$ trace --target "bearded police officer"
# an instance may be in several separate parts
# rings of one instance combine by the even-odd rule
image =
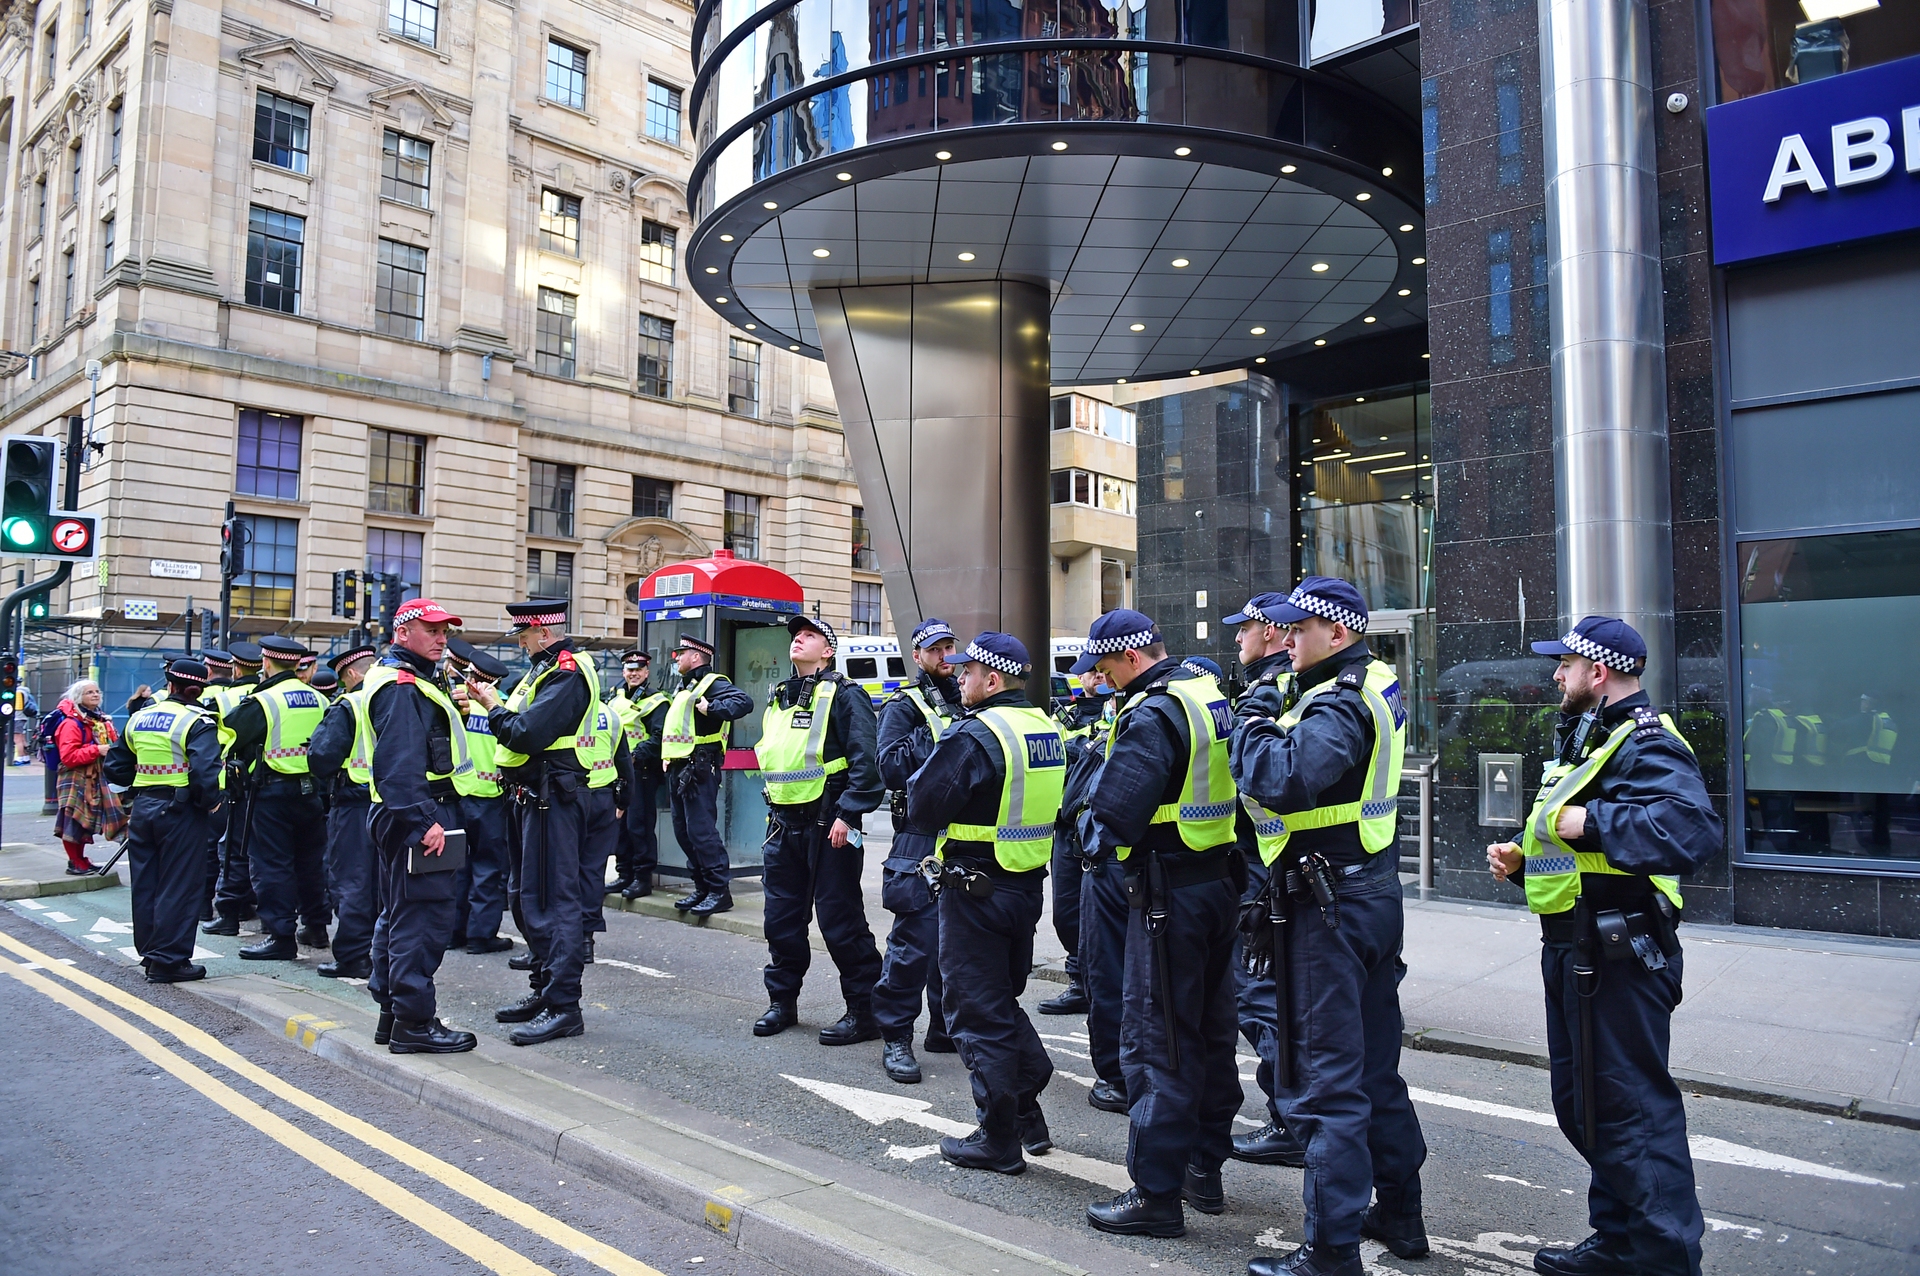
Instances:
[[[1648,649],[1640,634],[1621,620],[1589,615],[1558,641],[1532,643],[1535,652],[1560,658],[1554,677],[1563,692],[1557,754],[1549,760],[1521,841],[1487,848],[1493,876],[1522,883],[1529,909],[1540,917],[1553,1103],[1561,1130],[1590,1166],[1589,1215],[1594,1234],[1574,1247],[1540,1249],[1533,1266],[1546,1276],[1605,1276],[1612,1273],[1698,1276],[1704,1223],[1696,1195],[1681,1094],[1669,1071],[1670,1019],[1682,993],[1682,955],[1675,931],[1680,915],[1679,877],[1697,871],[1722,846],[1723,831],[1691,749],[1670,717],[1656,710],[1641,685]]]
[[[798,614],[787,620],[794,676],[775,686],[763,714],[762,733],[756,750],[769,809],[768,837],[764,850],[765,931],[771,957],[764,973],[770,1006],[752,1028],[757,1037],[777,1034],[797,1021],[797,999],[811,959],[808,916],[814,914],[838,972],[847,1013],[818,1034],[822,1045],[840,1046],[877,1038],[871,995],[882,963],[866,917],[861,888],[861,818],[876,807],[883,793],[875,760],[876,719],[869,694],[832,668],[838,638],[825,620]]]
[[[980,1128],[965,1138],[943,1137],[940,1154],[955,1165],[1017,1175],[1026,1169],[1022,1150],[1039,1156],[1053,1147],[1038,1099],[1054,1071],[1047,1053],[1018,999],[1028,979],[1053,831],[1064,786],[1064,741],[1051,717],[1030,703],[1024,686],[1034,667],[1024,645],[1010,634],[986,631],[948,659],[957,669],[962,702],[968,710],[908,784],[908,820],[914,828],[940,830],[940,966],[947,1023],[969,1072]]]
[[[430,599],[410,599],[396,608],[393,640],[384,659],[369,671],[363,684],[372,743],[369,830],[378,855],[382,909],[371,946],[372,968],[367,990],[383,1009],[376,1044],[384,1033],[391,1053],[454,1053],[474,1049],[474,1034],[446,1028],[437,1017],[434,978],[453,928],[457,873],[434,862],[445,853],[447,831],[459,828],[460,811],[452,777],[470,768],[462,717],[437,673],[449,626],[462,623]]]
[[[651,895],[658,864],[658,792],[662,777],[660,751],[670,697],[650,687],[651,657],[645,650],[634,649],[622,656],[623,683],[607,701],[620,720],[631,756],[633,778],[617,844],[615,890],[628,901]]]
[[[666,764],[673,827],[693,882],[688,895],[674,902],[675,909],[704,916],[732,909],[729,857],[717,824],[719,787],[731,722],[753,711],[752,699],[711,666],[715,648],[697,636],[682,634],[672,654],[679,677],[664,724],[661,755]]]
[[[1397,1256],[1410,1259],[1427,1253],[1418,1176],[1427,1148],[1398,1066],[1402,1028],[1398,999],[1404,919],[1395,839],[1407,716],[1393,668],[1373,658],[1364,637],[1369,611],[1358,590],[1344,580],[1306,577],[1281,605],[1261,608],[1270,622],[1288,627],[1287,646],[1295,679],[1291,706],[1275,721],[1259,699],[1244,700],[1233,744],[1233,773],[1255,824],[1256,843],[1282,899],[1269,913],[1283,918],[1273,960],[1286,994],[1288,1052],[1276,1063],[1278,1095],[1287,1126],[1306,1144],[1305,1244],[1284,1258],[1257,1257],[1248,1266],[1252,1276],[1281,1272],[1360,1276],[1360,1238],[1378,1239]]]
[[[1065,800],[1061,822],[1056,828],[1051,868],[1052,918],[1055,933],[1065,951],[1064,965],[1069,984],[1064,991],[1039,1003],[1037,1009],[1043,1015],[1064,1016],[1087,1013],[1088,1002],[1080,957],[1080,900],[1082,849],[1066,813],[1074,804],[1071,792]],[[1070,758],[1082,753],[1082,747],[1097,730],[1104,730],[1112,699],[1103,675],[1090,670],[1080,676],[1083,694],[1069,699],[1054,715],[1066,739]],[[1069,762],[1069,788],[1072,780],[1072,766]]]
[[[1100,848],[1123,862],[1132,909],[1127,922],[1122,1013],[1122,1067],[1131,1104],[1127,1167],[1134,1186],[1111,1201],[1089,1205],[1086,1217],[1099,1231],[1172,1237],[1186,1233],[1182,1200],[1211,1215],[1225,1210],[1220,1167],[1231,1151],[1232,1119],[1242,1100],[1234,1054],[1236,1019],[1230,970],[1242,877],[1234,840],[1236,798],[1227,760],[1233,717],[1224,692],[1211,675],[1198,675],[1169,655],[1157,625],[1138,610],[1117,609],[1095,620],[1086,649],[1120,698],[1106,759],[1089,799]]]
[[[369,829],[372,732],[363,682],[376,657],[374,647],[361,644],[335,655],[328,664],[341,681],[343,693],[329,705],[308,746],[309,772],[328,795],[326,865],[330,896],[337,919],[330,960],[315,968],[323,977],[365,979],[371,974],[371,942],[378,913],[377,860]]]
[[[454,776],[468,842],[463,912],[457,922],[456,933],[464,936],[465,950],[472,956],[511,950],[514,941],[498,934],[501,918],[508,906],[511,852],[510,813],[497,756],[497,745],[487,715],[467,695],[468,682],[480,682],[493,687],[507,674],[507,668],[500,660],[456,635],[449,638],[447,662],[462,679],[450,687],[456,706],[463,712],[472,771]]]
[[[875,1018],[884,1041],[883,1070],[896,1083],[917,1084],[923,1075],[911,1045],[924,991],[929,1020],[924,1046],[929,1052],[948,1053],[954,1050],[946,1025],[938,958],[939,906],[919,868],[936,851],[933,833],[915,826],[906,815],[906,791],[911,777],[924,763],[961,709],[959,689],[947,662],[955,648],[955,635],[946,621],[930,616],[913,630],[910,641],[919,676],[913,684],[894,693],[881,707],[877,731],[879,777],[889,790],[894,833],[889,855],[882,865],[882,903],[894,916],[873,997]]]
[[[228,797],[222,808],[224,826],[221,833],[221,867],[214,899],[215,919],[203,928],[207,934],[238,936],[240,922],[258,915],[245,843],[251,796],[244,783],[243,769],[233,750],[234,733],[227,716],[257,687],[262,652],[257,644],[242,641],[231,643],[226,653],[231,659],[232,678],[210,687],[201,700],[213,710],[223,755],[223,786]]]
[[[107,753],[102,772],[108,783],[131,787],[127,848],[131,878],[131,916],[134,946],[150,983],[172,983],[203,979],[206,967],[192,963],[196,917],[204,884],[208,813],[220,804],[220,752],[212,716],[198,704],[207,682],[206,668],[200,662],[184,658],[168,665],[164,696],[130,717],[124,734]]]
[[[1079,897],[1076,915],[1075,951],[1087,1000],[1086,1020],[1090,1060],[1096,1079],[1087,1096],[1090,1107],[1124,1115],[1131,1108],[1121,1058],[1122,1016],[1129,907],[1125,868],[1110,850],[1102,851],[1089,804],[1109,747],[1115,696],[1110,682],[1094,668],[1099,656],[1084,650],[1070,670],[1103,705],[1102,721],[1082,740],[1068,745],[1068,768],[1061,813],[1056,822],[1056,838],[1069,837]]]

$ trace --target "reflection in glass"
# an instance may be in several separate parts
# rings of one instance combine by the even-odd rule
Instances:
[[[1715,54],[1724,102],[1920,54],[1920,0],[1711,0],[1711,14]]]
[[[1311,26],[1310,57],[1317,61],[1413,25],[1418,19],[1417,0],[1311,0]]]
[[[1373,609],[1418,609],[1430,606],[1429,580],[1433,475],[1430,454],[1430,395],[1423,391],[1380,397],[1347,398],[1316,404],[1302,412],[1294,430],[1303,574],[1333,575],[1354,582]]]

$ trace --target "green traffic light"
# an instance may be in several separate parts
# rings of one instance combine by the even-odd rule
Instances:
[[[33,545],[37,539],[37,531],[32,521],[27,518],[16,516],[5,520],[3,527],[5,538],[14,545],[24,547]]]

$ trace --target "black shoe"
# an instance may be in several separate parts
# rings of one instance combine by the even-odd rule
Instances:
[[[885,1041],[883,1056],[883,1068],[890,1079],[901,1084],[919,1084],[923,1078],[922,1070],[913,1052],[911,1036]]]
[[[1246,1163],[1304,1168],[1305,1163],[1305,1148],[1284,1127],[1271,1122],[1250,1134],[1233,1136],[1232,1158]]]
[[[509,1034],[509,1041],[517,1047],[538,1044],[557,1039],[584,1035],[584,1022],[580,1009],[576,1006],[563,1010],[547,1007],[536,1018]]]
[[[631,882],[619,891],[622,899],[629,901],[650,896],[654,890],[650,882],[642,880]]]
[[[1123,1090],[1109,1081],[1103,1079],[1095,1082],[1089,1091],[1088,1100],[1090,1106],[1100,1110],[1125,1115],[1130,1112],[1130,1104]]]
[[[1086,1013],[1089,1007],[1089,1001],[1083,988],[1076,982],[1071,982],[1065,991],[1038,1004],[1037,1009],[1040,1014],[1054,1016],[1080,1015]]]
[[[67,876],[91,876],[97,872],[97,867],[89,862],[80,865],[68,864],[64,871]]]
[[[188,962],[183,962],[176,965],[148,965],[145,977],[147,982],[155,984],[169,984],[195,981],[204,978],[207,972],[205,966]]]
[[[583,964],[594,964],[595,958],[595,948],[593,935],[585,935],[583,939]]]
[[[511,938],[496,935],[489,937],[475,938],[469,937],[464,950],[470,955],[481,955],[510,950],[514,947],[514,942]]]
[[[993,1138],[983,1126],[963,1139],[949,1136],[941,1139],[939,1145],[941,1155],[946,1161],[965,1168],[984,1169],[1007,1175],[1020,1175],[1027,1167],[1017,1140],[1009,1137]]]
[[[197,920],[201,923],[208,923],[216,920],[216,915],[210,906],[201,910]]]
[[[823,1046],[843,1046],[877,1039],[881,1034],[872,1014],[871,1006],[850,1007],[839,1020],[820,1031],[819,1040]]]
[[[1044,1114],[1037,1107],[1019,1121],[1019,1138],[1023,1149],[1028,1155],[1039,1156],[1050,1152],[1054,1146]]]
[[[428,1053],[433,1054],[450,1054],[473,1050],[478,1043],[474,1033],[449,1029],[437,1017],[424,1021],[395,1020],[391,1029],[388,1048],[394,1054]]]
[[[316,973],[322,977],[348,979],[369,979],[371,974],[371,959],[357,962],[336,960],[319,964],[316,968]]]
[[[1417,1213],[1411,1216],[1388,1216],[1377,1202],[1368,1207],[1361,1220],[1360,1233],[1362,1237],[1378,1241],[1398,1258],[1410,1260],[1425,1258],[1429,1252],[1429,1244],[1422,1217]]]
[[[627,887],[632,884],[631,879],[621,876],[605,886],[604,893],[609,896],[622,895]]]
[[[1281,1257],[1262,1256],[1249,1261],[1248,1276],[1362,1276],[1364,1269],[1357,1252],[1350,1258],[1339,1258],[1329,1250],[1302,1245],[1288,1255]]]
[[[706,917],[723,912],[731,911],[734,904],[729,892],[722,892],[708,895],[689,910],[693,915]]]
[[[389,1045],[395,1020],[393,1013],[389,1010],[384,1010],[379,1013],[373,1039],[375,1045]]]
[[[684,912],[692,910],[707,897],[706,892],[697,889],[688,895],[674,901],[673,907],[677,910]]]
[[[1110,1201],[1090,1204],[1086,1209],[1086,1217],[1093,1227],[1104,1232],[1127,1235],[1145,1235],[1164,1238],[1177,1238],[1185,1235],[1186,1229],[1181,1199],[1177,1196],[1150,1197],[1134,1186]]]
[[[1596,1233],[1574,1246],[1544,1248],[1536,1252],[1533,1261],[1534,1270],[1544,1276],[1613,1276],[1634,1271],[1630,1246],[1624,1238],[1607,1236]]]
[[[958,1052],[951,1036],[944,1031],[928,1030],[921,1047],[928,1053],[953,1054]]]
[[[202,933],[206,934],[232,937],[239,935],[239,923],[237,919],[232,917],[220,917],[203,926]]]
[[[548,1007],[543,995],[536,991],[528,994],[521,1000],[508,1006],[497,1009],[494,1016],[498,1023],[524,1023],[532,1020]]]
[[[330,948],[330,943],[327,928],[323,925],[307,925],[299,927],[296,936],[299,946],[310,948]]]
[[[765,1037],[776,1035],[797,1023],[797,1009],[794,1003],[775,1001],[754,1024],[752,1029],[754,1036]]]
[[[242,959],[253,960],[291,961],[297,958],[297,946],[293,936],[280,936],[264,935],[259,943],[241,949],[238,954]]]
[[[1220,1169],[1216,1169],[1209,1173],[1203,1173],[1190,1163],[1185,1172],[1182,1195],[1186,1203],[1207,1215],[1219,1215],[1225,1212],[1225,1199]]]
[[[531,971],[536,963],[536,958],[530,949],[529,951],[511,958],[507,964],[511,970],[526,972]]]

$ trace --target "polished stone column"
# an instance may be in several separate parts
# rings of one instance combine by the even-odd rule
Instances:
[[[1049,667],[1049,298],[1045,288],[1020,281],[817,288],[809,294],[882,574],[902,644],[919,620],[933,614],[950,622],[963,641],[985,628],[1009,632],[1021,638],[1036,662],[1035,700],[1044,705]]]

